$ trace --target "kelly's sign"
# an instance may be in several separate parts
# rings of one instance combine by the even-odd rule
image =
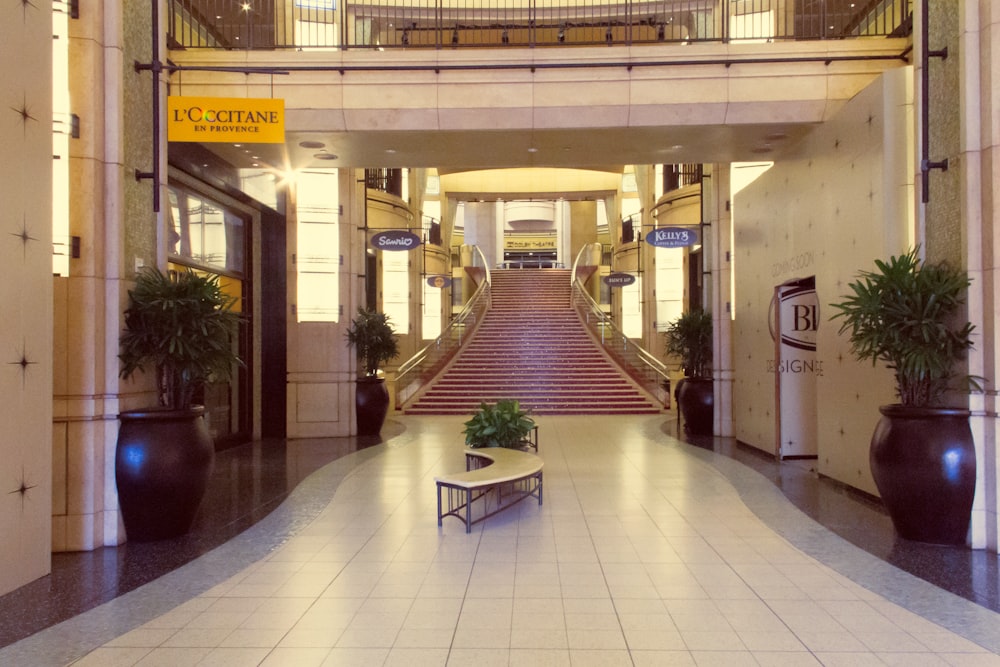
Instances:
[[[656,247],[667,248],[675,248],[688,247],[699,243],[698,232],[695,228],[681,227],[665,227],[652,230],[646,235],[646,242]]]
[[[174,142],[285,143],[284,99],[247,98],[184,97],[169,96],[168,101],[167,117],[168,123],[168,140]]]

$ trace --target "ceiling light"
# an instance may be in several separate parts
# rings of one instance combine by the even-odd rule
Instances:
[[[387,148],[384,152],[387,154],[394,154],[396,153],[396,149],[391,148]]]
[[[298,145],[303,148],[312,149],[319,149],[325,147],[325,143],[318,141],[313,141],[310,140],[306,141],[301,141]]]
[[[534,147],[529,147],[527,150],[527,152],[532,153],[536,153],[538,152],[538,148]]]
[[[320,152],[315,154],[314,153],[314,158],[321,160],[334,160],[338,159],[338,156],[334,154],[326,152]]]

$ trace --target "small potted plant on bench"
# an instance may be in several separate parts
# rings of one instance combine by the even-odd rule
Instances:
[[[505,399],[492,404],[481,403],[480,408],[465,424],[466,445],[470,448],[499,447],[525,450],[529,448],[538,449],[536,424],[521,407],[517,400]]]

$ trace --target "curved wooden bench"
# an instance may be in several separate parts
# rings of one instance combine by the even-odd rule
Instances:
[[[528,497],[536,497],[540,506],[543,500],[542,492],[543,486],[542,459],[535,454],[508,448],[466,449],[466,471],[435,477],[437,488],[438,522],[440,527],[445,516],[454,516],[465,523],[467,533],[471,532],[471,526]],[[482,515],[473,519],[473,505],[482,500]],[[447,491],[447,508],[445,512],[442,491]]]

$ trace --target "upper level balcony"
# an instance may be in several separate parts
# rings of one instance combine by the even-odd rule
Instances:
[[[170,95],[186,96],[282,98],[286,111],[286,144],[249,148],[218,143],[211,148],[235,166],[264,164],[295,168],[341,166],[396,168],[426,166],[455,170],[535,166],[577,168],[581,165],[615,169],[624,164],[730,162],[778,158],[885,71],[907,66],[910,59],[910,2],[883,0],[628,0],[624,2],[513,0],[250,0],[168,0]]]
[[[907,0],[629,0],[620,3],[597,0],[489,0],[242,0],[168,0],[170,20],[168,31],[170,48],[256,49],[366,49],[512,47],[542,47],[748,41],[821,40],[902,36],[910,31],[911,2]]]

